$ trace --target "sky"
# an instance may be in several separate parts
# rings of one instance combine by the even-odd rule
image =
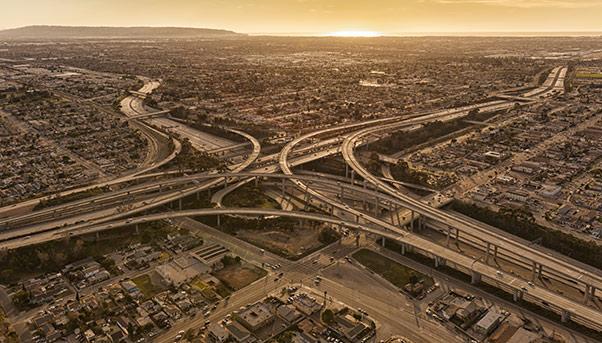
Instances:
[[[602,0],[0,0],[0,28],[11,28],[35,24],[56,25],[113,26],[177,26],[227,29],[249,34],[306,34],[321,35],[336,32],[365,31],[390,35],[399,35],[417,33],[476,32],[549,32],[602,31]]]

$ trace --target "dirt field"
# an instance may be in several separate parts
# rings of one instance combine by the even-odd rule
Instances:
[[[264,270],[249,264],[245,264],[241,265],[231,265],[213,274],[217,278],[227,286],[234,291],[241,289],[266,275]]]
[[[306,228],[304,229],[293,229],[289,231],[268,231],[240,230],[237,234],[238,237],[255,245],[285,257],[290,258],[299,257],[308,251],[312,251],[322,246],[319,240],[320,229],[314,229]]]

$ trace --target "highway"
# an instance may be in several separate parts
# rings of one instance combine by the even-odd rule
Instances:
[[[473,223],[469,223],[404,194],[372,174],[359,163],[355,157],[353,150],[356,143],[363,136],[389,128],[368,128],[346,138],[343,144],[343,155],[346,161],[355,171],[360,176],[378,186],[384,191],[402,201],[405,207],[429,219],[459,230],[463,233],[467,233],[472,237],[479,239],[484,243],[489,243],[513,255],[518,259],[522,259],[542,265],[547,273],[560,273],[555,276],[562,276],[570,280],[575,280],[599,289],[602,285],[602,277],[589,271],[578,268],[571,264],[542,253],[538,250],[518,243],[506,237],[491,232]]]
[[[541,265],[544,274],[567,279],[600,289],[602,285],[602,278],[596,273],[543,253],[507,237],[490,231],[478,224],[442,211],[424,202],[405,195],[382,179],[373,175],[358,162],[354,154],[354,148],[385,132],[396,130],[416,130],[426,123],[435,120],[445,121],[464,117],[473,109],[484,111],[497,111],[512,108],[515,104],[508,100],[496,100],[463,107],[402,117],[392,117],[341,125],[312,132],[296,138],[285,146],[278,155],[265,157],[260,160],[262,164],[248,173],[241,172],[258,161],[260,150],[259,142],[249,135],[244,136],[253,142],[253,151],[243,163],[231,167],[233,173],[208,175],[198,175],[170,180],[163,180],[163,184],[178,184],[204,180],[204,182],[154,195],[132,209],[118,213],[110,213],[111,209],[92,212],[86,223],[60,227],[55,222],[50,225],[37,225],[26,230],[3,233],[1,247],[7,249],[65,237],[103,231],[114,228],[170,218],[210,215],[235,215],[286,216],[329,223],[376,235],[399,242],[404,246],[412,247],[441,262],[472,275],[482,276],[504,288],[528,298],[549,304],[556,312],[572,316],[575,321],[585,322],[590,326],[599,328],[602,322],[602,313],[522,279],[511,276],[500,276],[497,269],[479,260],[439,245],[391,223],[353,208],[311,186],[326,183],[330,188],[339,187],[365,194],[372,192],[374,197],[402,206],[434,222],[462,232],[463,240],[468,238],[498,247],[501,253],[527,264],[533,263],[534,270]],[[220,208],[161,213],[124,219],[129,216],[216,186],[226,181],[225,189],[213,195],[219,205],[224,194],[249,181],[263,177],[274,177],[293,182],[300,191],[307,196],[307,201],[317,201],[328,206],[332,214],[351,215],[354,221],[315,213],[256,209],[226,209]],[[346,163],[373,187],[360,186],[339,181],[316,179],[309,176],[294,176],[291,167],[341,152]],[[527,98],[544,98],[562,92],[567,67],[559,67],[554,69],[542,87],[521,96]],[[341,146],[339,137],[300,147],[301,142],[323,135],[337,134],[345,137]],[[140,106],[137,101],[128,103],[132,109]],[[154,84],[147,82],[145,91],[150,91]],[[273,175],[280,168],[285,175]],[[236,183],[228,187],[229,181],[242,179]],[[202,147],[204,143],[200,141],[196,143]],[[79,205],[91,205],[84,201]],[[151,187],[157,187],[156,181]]]
[[[42,235],[51,235],[53,239],[69,237],[71,232],[75,234],[87,234],[127,226],[173,218],[225,215],[282,216],[328,223],[339,226],[376,235],[411,246],[432,256],[438,256],[448,261],[448,265],[460,270],[475,272],[485,276],[491,276],[492,280],[509,288],[523,293],[523,297],[536,299],[547,303],[557,311],[566,311],[572,315],[574,319],[586,322],[591,326],[598,327],[602,324],[602,313],[585,305],[566,298],[546,288],[535,285],[531,285],[525,280],[509,275],[497,276],[497,269],[479,261],[452,250],[444,248],[437,244],[416,235],[408,233],[404,234],[395,233],[377,226],[372,226],[312,212],[303,212],[247,208],[221,209],[199,209],[153,214],[127,219],[123,219],[85,227],[75,231],[67,229],[41,234]]]
[[[189,139],[194,148],[200,151],[209,151],[235,145],[235,143],[227,139],[209,134],[192,128],[177,121],[166,118],[158,118],[148,117],[149,114],[162,112],[157,110],[149,111],[145,108],[142,97],[131,95],[121,101],[121,106],[122,110],[128,117],[133,119],[140,118],[144,118],[144,122],[155,127],[171,132],[177,133],[180,137]],[[138,92],[149,94],[158,86],[158,81],[150,81]]]
[[[109,187],[118,184],[130,181],[141,175],[145,174],[157,169],[173,160],[181,150],[181,143],[177,140],[166,135],[160,131],[143,123],[139,123],[146,128],[145,129],[153,132],[158,135],[162,136],[171,140],[173,144],[174,148],[170,154],[161,160],[151,162],[142,168],[118,177],[86,186],[74,188],[49,195],[28,200],[0,208],[0,218],[6,217],[12,213],[16,213],[23,209],[31,209],[41,202],[50,200],[56,198],[65,197],[74,194],[88,191],[97,188]],[[157,149],[157,147],[150,146],[151,149]]]
[[[342,151],[345,160],[357,174],[391,195],[404,202],[405,207],[431,220],[460,231],[480,240],[485,244],[489,243],[520,259],[526,260],[539,266],[543,266],[542,272],[556,277],[560,276],[567,280],[576,281],[598,289],[602,286],[602,278],[598,272],[592,272],[583,268],[577,267],[573,264],[557,258],[498,234],[492,232],[473,223],[463,220],[406,195],[373,175],[359,163],[355,157],[353,150],[356,144],[361,140],[363,136],[372,135],[378,132],[395,128],[395,123],[388,126],[364,129],[349,136],[344,140]],[[556,76],[550,84],[554,85],[552,90],[548,89],[533,94],[542,94],[557,91],[559,87],[558,83],[563,79],[562,75],[566,72],[566,68],[559,69],[555,69]],[[491,279],[496,279],[495,274],[490,274]]]
[[[542,268],[540,272],[563,277],[567,280],[582,282],[586,287],[590,286],[596,289],[600,289],[602,279],[599,275],[575,266],[565,261],[546,254],[501,235],[497,235],[472,223],[469,223],[413,198],[401,193],[381,179],[374,176],[361,165],[354,156],[353,150],[363,137],[387,130],[396,129],[414,124],[413,119],[377,127],[369,127],[346,137],[342,147],[342,153],[347,164],[360,176],[403,202],[405,207],[426,217],[463,232],[467,232],[472,236],[512,254],[519,259],[523,258],[533,263],[533,268]],[[563,89],[564,76],[567,68],[554,68],[554,72],[546,79],[547,84],[531,93],[531,96],[548,96],[553,95]],[[303,191],[308,193],[340,210],[346,210],[357,216],[395,232],[396,230],[380,223],[374,218],[364,215],[360,212],[351,210],[343,204],[329,199],[318,192],[311,189],[300,181],[295,181],[298,187]],[[287,174],[292,174],[287,162],[287,156],[294,146],[303,140],[328,132],[330,128],[302,136],[292,141],[282,149],[280,160],[281,169]],[[492,102],[479,105],[467,106],[464,110],[478,108],[482,111],[496,110],[511,107],[512,103]],[[449,120],[464,115],[458,111],[448,110],[418,118],[423,121],[427,117]],[[495,269],[486,274],[490,279],[500,282]],[[468,270],[476,271],[476,265],[487,265],[474,260]],[[558,310],[562,309],[574,314],[573,307],[559,306]],[[521,288],[514,288],[512,282],[503,282],[517,291]],[[441,253],[431,251],[432,255],[443,257]],[[404,238],[417,238],[413,234]],[[587,320],[580,311],[579,317]],[[417,244],[411,244],[419,247],[425,245]],[[440,246],[438,250],[448,250]]]

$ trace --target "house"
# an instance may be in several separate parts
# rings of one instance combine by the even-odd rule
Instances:
[[[290,305],[282,305],[277,308],[276,313],[278,316],[286,322],[290,324],[294,323],[303,317],[301,313],[297,311],[295,307]]]
[[[259,302],[252,305],[248,308],[240,313],[239,314],[237,320],[244,326],[249,330],[254,332],[269,324],[274,321],[274,314],[270,310],[266,304]]]
[[[247,343],[256,342],[256,340],[247,329],[237,322],[232,322],[228,324],[227,323],[226,328],[230,334],[230,338],[237,343]]]
[[[230,337],[230,333],[220,324],[216,323],[212,323],[208,328],[207,341],[209,343],[224,343],[228,341]]]
[[[504,319],[504,315],[496,311],[488,311],[486,315],[481,318],[474,326],[473,329],[478,333],[485,336],[491,333],[499,324]]]
[[[200,275],[209,273],[212,269],[210,267],[203,263],[198,259],[190,255],[186,255],[165,264],[156,267],[155,269],[162,279],[167,283],[175,286],[179,286],[183,284],[191,281]]]

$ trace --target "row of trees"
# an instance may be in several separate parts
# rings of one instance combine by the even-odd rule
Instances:
[[[477,109],[473,109],[466,117],[444,122],[440,121],[429,122],[420,129],[408,132],[404,131],[397,132],[386,138],[371,144],[371,148],[376,151],[385,154],[392,154],[415,146],[463,129],[473,125],[467,122],[467,120],[480,121],[484,120],[492,116],[493,113],[481,112]]]
[[[103,235],[111,237],[103,241],[85,240],[80,238],[51,241],[40,244],[21,247],[17,249],[0,251],[0,284],[8,285],[16,283],[27,277],[59,271],[66,265],[92,256],[110,271],[115,271],[114,263],[102,256],[107,253],[117,250],[135,241],[139,241],[143,243],[151,243],[165,238],[169,230],[163,223],[153,222],[144,225],[139,236],[133,235],[132,228],[116,229]]]
[[[597,268],[602,268],[602,261],[599,257],[602,256],[602,247],[591,241],[586,241],[569,234],[553,229],[542,226],[536,223],[533,214],[523,209],[515,209],[503,208],[497,212],[471,203],[455,200],[451,203],[451,209],[480,221],[496,227],[517,236],[530,241],[540,240],[543,247],[556,251],[583,263],[588,264]]]
[[[189,139],[186,138],[181,141],[182,147],[181,151],[172,162],[178,167],[179,170],[186,170],[203,171],[216,168],[225,168],[224,163],[204,152],[194,149]]]

